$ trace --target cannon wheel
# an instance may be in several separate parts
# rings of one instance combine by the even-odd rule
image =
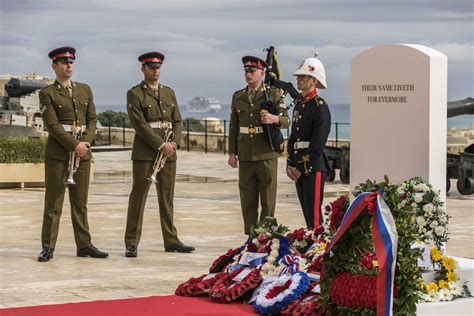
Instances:
[[[328,174],[326,178],[326,181],[331,182],[333,182],[335,180],[336,172],[333,168]]]
[[[349,183],[349,169],[347,168],[345,168],[340,170],[340,178],[342,182],[343,183],[345,184]]]
[[[469,195],[473,193],[474,187],[474,179],[469,177],[466,177],[464,181],[464,185],[462,185],[462,179],[458,179],[457,184],[457,188],[460,194],[461,193],[463,195]]]

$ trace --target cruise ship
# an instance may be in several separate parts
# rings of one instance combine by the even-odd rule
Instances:
[[[215,112],[213,113],[220,111],[222,107],[221,106],[219,100],[218,100],[214,98],[210,98],[199,96],[198,97],[194,97],[191,101],[190,100],[187,106],[187,111],[189,112],[204,113],[211,112]]]

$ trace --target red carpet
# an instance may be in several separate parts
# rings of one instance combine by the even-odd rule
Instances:
[[[38,306],[14,308],[0,309],[0,316],[28,316],[32,315],[37,316],[55,316],[59,315],[70,316],[98,316],[111,315],[115,316],[130,315],[142,316],[146,315],[163,316],[173,315],[206,316],[227,316],[256,315],[252,305],[244,305],[241,303],[223,304],[213,303],[207,297],[199,298],[193,298],[177,296],[153,296],[151,297],[88,302]]]

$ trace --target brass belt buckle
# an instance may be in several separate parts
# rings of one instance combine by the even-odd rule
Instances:
[[[256,134],[256,127],[249,127],[248,130],[249,134]]]
[[[164,121],[162,123],[162,128],[165,129],[170,128],[170,122]]]
[[[82,126],[80,125],[76,125],[75,123],[73,124],[72,124],[71,128],[71,132],[76,132],[74,133],[79,134],[82,130]]]

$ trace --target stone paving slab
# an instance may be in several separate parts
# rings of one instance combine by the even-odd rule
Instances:
[[[131,169],[130,152],[123,152],[103,152],[95,154],[95,180],[91,183],[89,199],[89,222],[94,245],[110,253],[110,257],[105,259],[77,258],[70,218],[69,203],[66,198],[54,260],[47,263],[37,263],[36,258],[41,248],[40,239],[44,192],[43,188],[13,189],[0,189],[0,285],[0,307],[24,306],[173,294],[177,285],[192,276],[198,276],[206,272],[212,260],[229,249],[245,242],[237,183],[238,171],[227,166],[227,158],[224,154],[191,152],[179,152],[175,204],[175,223],[181,240],[196,247],[196,252],[191,254],[165,253],[162,240],[156,191],[151,188],[146,208],[143,231],[138,258],[125,258],[123,239],[128,199],[131,188]],[[461,257],[474,258],[473,242],[474,238],[474,196],[462,196],[450,191],[447,203],[448,211],[451,216],[451,239],[447,245],[448,254]],[[279,222],[293,229],[304,225],[304,220],[300,210],[293,184],[284,173],[285,161],[281,159],[279,165],[278,195],[276,216]],[[324,203],[328,203],[341,194],[348,192],[348,186],[338,181],[327,185]]]

